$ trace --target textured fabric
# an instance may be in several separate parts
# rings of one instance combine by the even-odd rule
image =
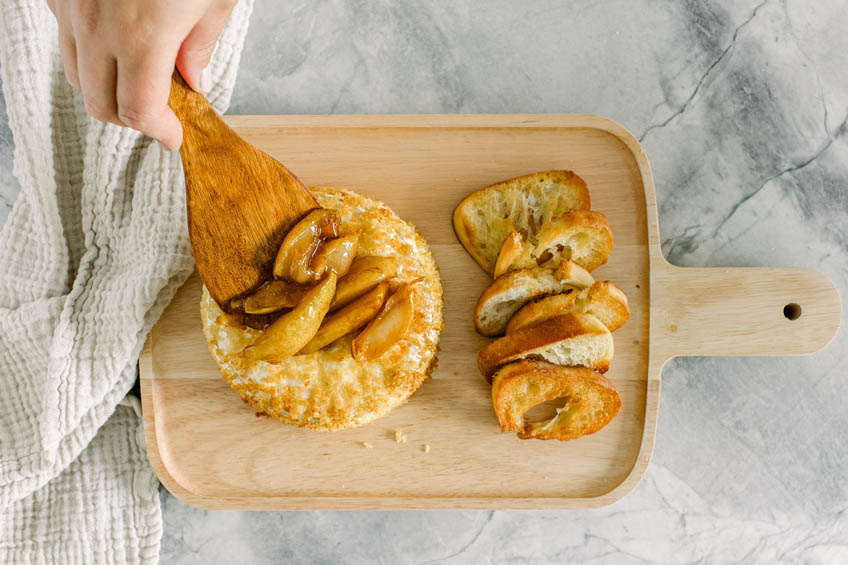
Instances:
[[[16,502],[6,509],[4,519],[0,521],[0,555],[4,563],[130,563],[155,562],[158,557],[162,526],[158,495],[158,483],[149,466],[144,449],[144,440],[137,398],[128,397],[126,405],[118,407],[92,441],[72,463],[54,479],[27,497]]]
[[[0,63],[9,122],[15,141],[14,169],[23,189],[0,235],[0,528],[0,561],[148,562],[157,558],[161,523],[153,476],[139,442],[130,439],[138,429],[137,415],[129,408],[116,409],[135,381],[137,357],[147,332],[193,267],[186,233],[184,187],[179,157],[132,130],[92,120],[85,115],[80,96],[65,81],[58,52],[55,20],[43,0],[4,0],[0,6]],[[213,90],[207,95],[220,112],[228,105],[253,0],[241,0],[218,44],[212,63]]]

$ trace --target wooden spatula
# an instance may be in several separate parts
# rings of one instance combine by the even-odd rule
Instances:
[[[211,295],[228,312],[231,299],[249,292],[270,277],[273,261],[287,230],[310,210],[319,207],[317,201],[299,179],[282,164],[249,144],[235,133],[222,119],[203,96],[190,88],[176,71],[173,77],[169,104],[183,125],[184,137],[180,152],[184,168],[189,236],[198,271]]]

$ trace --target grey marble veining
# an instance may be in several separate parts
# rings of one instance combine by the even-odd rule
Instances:
[[[623,0],[600,2],[529,1],[453,2],[325,1],[300,3],[257,0],[230,113],[299,113],[574,112],[606,115],[622,123],[642,141],[654,168],[664,253],[675,264],[689,266],[799,266],[820,269],[835,281],[843,297],[848,296],[848,34],[844,33],[848,7],[844,0],[810,2],[802,0],[656,2]],[[605,510],[570,512],[210,512],[189,507],[162,491],[165,531],[161,553],[165,563],[257,562],[454,563],[591,561],[597,563],[685,562],[848,563],[848,368],[848,340],[843,330],[827,350],[813,356],[796,358],[689,358],[670,361],[663,374],[661,409],[654,458],[645,480],[626,498]],[[11,137],[0,111],[0,202],[8,207],[18,190],[11,173]]]

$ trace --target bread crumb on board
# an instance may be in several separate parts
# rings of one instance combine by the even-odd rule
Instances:
[[[429,444],[424,444],[422,447],[425,454],[430,452],[431,448]]]
[[[369,449],[373,447],[373,446],[371,443],[367,442],[362,442],[362,446]]]
[[[396,430],[394,434],[394,438],[395,442],[400,443],[405,443],[407,442],[407,438],[405,434],[400,430]]]

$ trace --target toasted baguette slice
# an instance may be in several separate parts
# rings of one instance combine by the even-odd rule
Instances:
[[[608,424],[621,410],[621,398],[610,381],[591,369],[575,367],[561,367],[544,362],[523,360],[503,366],[494,376],[491,394],[494,409],[502,431],[517,431],[519,439],[553,439],[564,441],[595,433]],[[564,398],[565,402],[552,418],[537,422],[528,421],[525,414],[535,406],[558,398]]]
[[[509,271],[520,261],[522,255],[525,251],[525,244],[523,236],[518,231],[512,231],[504,240],[496,260],[493,276],[497,278]]]
[[[595,283],[579,292],[567,291],[561,294],[546,296],[531,302],[522,307],[509,321],[506,328],[507,335],[524,328],[532,326],[553,317],[569,313],[584,313],[594,315],[612,332],[621,327],[629,318],[629,309],[627,297],[619,288],[609,281],[596,281]]]
[[[509,272],[495,280],[480,296],[475,311],[475,328],[480,334],[491,337],[503,334],[512,315],[530,300],[546,295],[562,293],[569,290],[579,290],[590,286],[594,281],[589,272],[571,261],[564,261],[558,269],[537,267]]]
[[[525,238],[520,234],[509,234],[496,264],[500,272],[546,264],[550,262],[558,264],[565,259],[570,259],[586,269],[590,272],[606,262],[613,247],[612,233],[608,222],[603,214],[588,210],[575,210],[555,218],[543,226],[535,237],[531,235]]]
[[[590,206],[589,192],[584,181],[571,171],[554,170],[535,173],[501,182],[479,190],[466,197],[455,209],[453,217],[454,229],[459,240],[475,261],[487,272],[492,274],[498,254],[507,235],[514,231],[523,232],[533,235],[553,218],[572,210],[588,210]]]
[[[521,359],[545,360],[559,365],[585,367],[603,372],[608,370],[614,351],[612,335],[606,327],[594,316],[587,314],[565,314],[510,334],[491,343],[478,354],[478,368],[485,378],[490,381],[493,374],[503,365]]]

